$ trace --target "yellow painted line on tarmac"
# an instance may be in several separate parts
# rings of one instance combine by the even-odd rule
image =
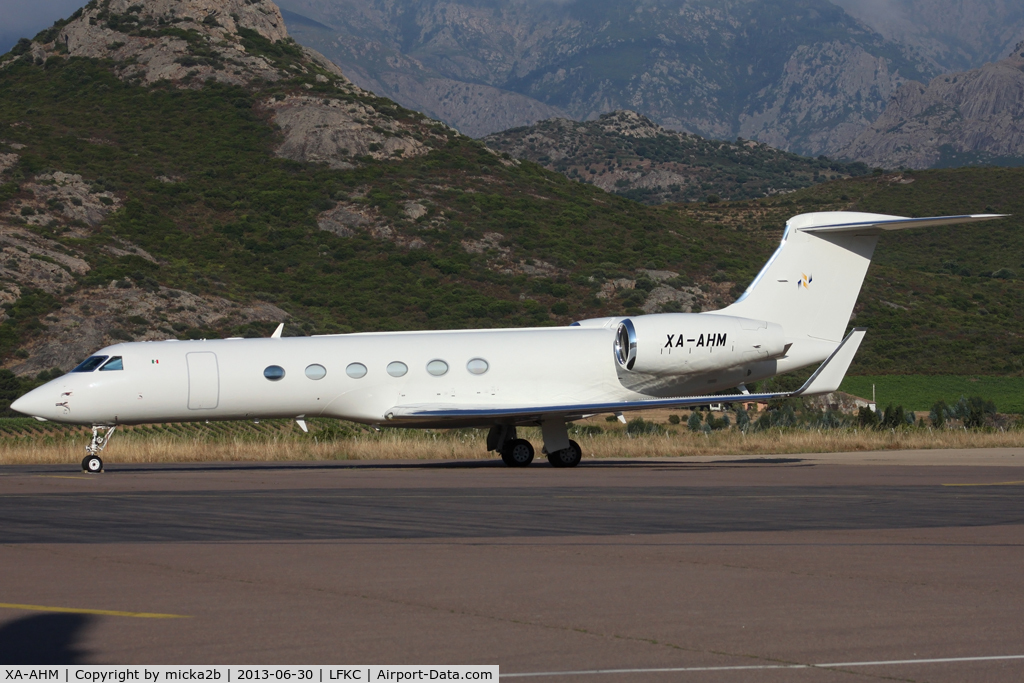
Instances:
[[[958,483],[942,484],[943,486],[950,487],[967,487],[990,486],[1024,485],[1024,480],[1018,481],[997,482],[985,483]]]
[[[33,611],[38,611],[64,613],[83,614],[140,618],[165,619],[192,618],[187,615],[137,612],[93,609],[58,607],[26,604],[0,603],[0,608]]]

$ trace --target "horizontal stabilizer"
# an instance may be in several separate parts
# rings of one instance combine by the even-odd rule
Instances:
[[[558,416],[567,419],[575,419],[587,415],[665,408],[680,408],[730,402],[763,402],[774,399],[824,394],[837,390],[866,332],[865,328],[855,328],[839,345],[802,387],[794,392],[758,393],[727,395],[712,395],[599,403],[519,406],[481,406],[467,407],[449,404],[431,404],[396,406],[384,415],[389,425],[399,426],[403,424],[451,421],[478,422],[483,419],[520,424],[536,423],[549,416]]]
[[[874,214],[860,214],[848,212],[821,212],[798,216],[793,218],[793,227],[803,232],[818,233],[853,232],[871,234],[886,231],[925,227],[934,227],[999,219],[1007,216],[1002,214],[980,214],[936,217],[912,218]]]

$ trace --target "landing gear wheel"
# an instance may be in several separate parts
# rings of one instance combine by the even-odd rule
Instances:
[[[101,458],[95,455],[87,455],[82,462],[82,471],[88,473],[99,473],[103,471],[103,464]]]
[[[508,467],[525,467],[531,464],[534,458],[534,449],[532,445],[529,441],[522,439],[516,439],[507,443],[501,453],[502,460]]]
[[[547,454],[547,458],[553,467],[574,467],[578,465],[582,457],[582,450],[577,442],[570,440],[568,448]]]

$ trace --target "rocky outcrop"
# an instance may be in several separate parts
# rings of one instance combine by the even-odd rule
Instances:
[[[840,151],[841,155],[877,166],[891,168],[903,166],[918,168],[974,162],[998,162],[1002,158],[1024,159],[1024,42],[1006,59],[968,72],[937,77],[927,85],[915,82],[906,83],[894,94],[885,111],[876,122]]]
[[[240,32],[249,31],[271,43],[288,39],[286,29],[278,7],[268,0],[156,0],[139,4],[130,0],[97,0],[78,11],[63,27],[47,36],[51,42],[33,47],[32,57],[63,55],[114,60],[120,77],[152,83],[161,80],[202,82],[208,79],[241,85],[257,79],[274,81],[281,78],[280,71],[264,56],[252,53]]]
[[[368,156],[377,159],[400,157],[408,158],[425,154],[430,149],[414,136],[422,137],[416,127],[402,123],[362,102],[299,95],[269,101],[266,106],[272,111],[275,123],[281,128],[285,140],[276,149],[280,156],[296,160],[327,164],[332,168],[353,168],[359,157]]]
[[[57,171],[36,176],[34,180],[23,185],[28,198],[16,203],[11,215],[19,214],[29,225],[47,226],[62,222],[67,230],[76,230],[86,226],[96,227],[112,212],[119,208],[122,202],[116,194],[100,187],[91,186],[79,175]]]

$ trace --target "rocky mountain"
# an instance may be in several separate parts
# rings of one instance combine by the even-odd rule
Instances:
[[[553,119],[487,136],[481,140],[490,147],[520,159],[528,159],[576,180],[593,184],[605,190],[647,203],[751,199],[789,192],[819,182],[867,174],[866,165],[835,162],[824,157],[813,159],[778,150],[761,143],[739,139],[735,142],[714,141],[665,129],[642,115],[627,110],[599,115],[596,120],[577,122],[565,119]]]
[[[616,109],[636,110],[664,127],[720,139],[733,139],[738,135],[815,157],[844,147],[881,113],[892,93],[906,78],[930,77],[940,72],[935,63],[886,39],[827,0],[647,0],[637,3],[602,0],[539,2],[532,0],[426,0],[416,3],[396,3],[389,0],[285,0],[292,31],[301,43],[315,47],[336,62],[357,83],[450,123],[466,134],[477,136],[555,116],[586,120]]]
[[[902,167],[919,168],[956,166],[972,164],[1024,165],[1024,42],[1020,42],[1010,57],[967,72],[945,75],[932,79],[927,85],[910,81],[898,89],[882,115],[839,154],[848,158],[860,159],[870,164],[890,168]]]

